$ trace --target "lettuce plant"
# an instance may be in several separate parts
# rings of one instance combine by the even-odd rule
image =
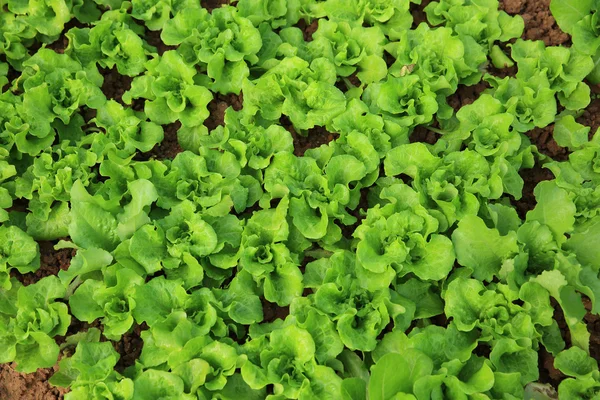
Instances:
[[[281,153],[275,156],[269,168],[265,171],[264,186],[267,192],[260,202],[291,195],[289,213],[294,225],[305,238],[316,240],[329,236],[328,241],[334,243],[341,233],[339,227],[331,222],[336,219],[345,225],[352,225],[357,219],[347,211],[356,208],[359,200],[362,183],[366,186],[372,183],[379,161],[377,153],[365,136],[356,131],[349,135],[348,143],[324,146],[311,152],[309,157],[300,158],[288,153]]]
[[[194,79],[196,72],[194,68],[186,63],[176,51],[167,51],[161,56],[155,58],[148,62],[146,74],[135,78],[132,83],[131,90],[124,94],[123,99],[127,104],[131,104],[132,100],[142,98],[146,100],[144,110],[146,114],[151,121],[162,125],[180,121],[184,127],[194,127],[202,124],[209,114],[207,106],[212,99],[210,91],[203,86],[196,85]]]
[[[63,358],[59,363],[59,371],[52,376],[50,381],[53,385],[63,387],[70,387],[71,391],[65,395],[65,399],[70,400],[89,399],[116,398],[127,400],[133,399],[134,385],[131,379],[126,378],[115,371],[114,367],[119,359],[119,355],[109,342],[92,342],[82,341],[77,344],[75,352],[71,357]]]
[[[4,55],[9,63],[18,68],[24,60],[28,57],[28,53],[27,48],[32,45],[37,33],[35,28],[26,22],[24,17],[7,12],[3,12],[0,16],[0,37],[2,41],[0,43],[0,54]]]
[[[202,216],[195,212],[195,207],[193,203],[186,201],[172,208],[170,214],[163,219],[156,222],[155,226],[148,224],[138,230],[132,237],[129,246],[131,257],[135,260],[150,274],[164,269],[168,277],[174,279],[183,279],[186,287],[193,287],[199,285],[202,281],[204,274],[202,265],[209,262],[218,268],[231,268],[236,259],[236,252],[231,250],[239,245],[241,229],[239,221],[233,216],[220,217]],[[153,252],[149,253],[146,249],[146,243],[152,243]]]
[[[386,280],[388,286],[395,277],[411,273],[423,280],[438,280],[447,275],[454,264],[455,256],[452,244],[448,238],[440,234],[440,223],[419,201],[418,194],[408,186],[401,183],[394,183],[383,188],[379,194],[381,201],[368,210],[366,217],[355,231],[354,236],[357,240],[356,251],[357,261],[363,271],[364,279],[368,281],[370,275],[381,277]]]
[[[288,116],[296,129],[303,130],[309,129],[315,126],[325,126],[336,116],[344,111],[346,104],[346,99],[343,93],[334,85],[336,81],[336,66],[326,58],[317,58],[310,63],[298,57],[286,57],[255,81],[245,80],[242,87],[244,95],[244,112],[271,121],[277,120],[283,115]]]
[[[396,296],[392,296],[392,291],[386,287],[370,290],[364,287],[368,283],[363,281],[359,270],[357,257],[347,251],[333,254],[329,259],[321,259],[307,265],[307,278],[311,282],[310,287],[314,289],[314,294],[307,297],[312,300],[314,309],[328,316],[334,324],[341,341],[346,347],[352,350],[371,351],[377,346],[377,338],[389,323],[404,311]]]
[[[67,305],[55,300],[64,298],[67,290],[56,276],[49,276],[29,286],[23,286],[13,277],[10,290],[0,289],[0,341],[3,345],[0,354],[0,362],[17,362],[17,371],[26,372],[33,372],[38,368],[49,368],[56,363],[59,353],[59,348],[53,338],[66,333],[71,321]]]
[[[144,21],[144,23],[150,30],[155,31],[163,29],[166,22],[170,20],[171,16],[176,15],[183,10],[188,10],[192,8],[198,8],[199,3],[191,0],[161,0],[157,1],[141,0],[131,0],[131,15],[136,19]]]
[[[7,76],[8,74],[9,68],[9,64],[5,62],[0,61],[0,89],[1,87],[0,92],[1,92],[5,85],[9,83]]]
[[[489,52],[494,42],[499,41],[505,42],[511,39],[520,37],[524,28],[524,22],[521,16],[510,16],[504,11],[499,10],[498,0],[475,1],[471,0],[442,0],[429,3],[425,8],[428,20],[434,26],[443,24],[447,27],[451,28],[461,36],[466,36],[471,38],[477,43],[482,46],[484,51]]]
[[[273,394],[286,398],[305,398],[309,399],[326,398],[339,398],[341,380],[330,367],[318,365],[315,359],[315,344],[311,336],[306,330],[291,325],[283,328],[276,329],[265,335],[258,336],[247,343],[243,350],[246,360],[241,369],[242,376],[251,388],[258,391],[269,385],[274,385]]]
[[[413,18],[409,11],[410,3],[418,3],[418,1],[396,0],[390,2],[379,0],[362,0],[358,1],[336,0],[327,0],[308,8],[308,14],[317,17],[326,17],[330,20],[336,22],[346,22],[354,26],[361,26],[365,25],[378,27],[382,29],[384,33],[392,39],[397,39],[402,32],[411,26]]]
[[[147,180],[140,179],[127,184],[127,189],[122,192],[111,192],[111,184],[105,184],[92,188],[92,195],[79,179],[75,182],[71,190],[71,214],[72,218],[69,224],[68,231],[75,244],[84,248],[99,248],[108,251],[114,250],[121,241],[129,238],[141,227],[149,222],[148,212],[151,204],[157,200],[156,188]],[[122,201],[125,208],[121,208]]]
[[[380,27],[370,27],[354,26],[346,22],[335,23],[321,18],[317,31],[313,35],[313,41],[307,45],[308,49],[313,55],[328,58],[336,65],[337,74],[343,78],[357,72],[357,77],[364,83],[378,82],[387,75],[387,66],[383,57],[384,45],[387,41]]]
[[[162,128],[155,123],[147,120],[145,115],[141,115],[128,108],[122,106],[114,100],[109,100],[102,107],[98,109],[96,118],[93,121],[98,127],[103,129],[105,133],[97,135],[92,145],[93,149],[101,149],[101,153],[106,154],[113,151],[121,158],[126,159],[138,151],[143,152],[147,152],[151,150],[164,139],[164,133]]]
[[[90,279],[84,281],[69,298],[70,312],[80,321],[92,322],[98,318],[102,318],[103,330],[103,335],[109,339],[116,340],[129,330],[134,322],[130,311],[135,307],[135,301],[133,297],[135,287],[145,282],[135,271],[128,269],[118,269],[116,265],[103,270],[104,282]]]
[[[419,328],[408,337],[403,332],[394,332],[386,334],[373,354],[375,363],[372,365],[370,378],[366,384],[346,379],[343,383],[343,387],[354,387],[362,398],[384,399],[392,397],[425,398],[450,393],[458,398],[468,395],[479,395],[484,396],[498,384],[500,393],[506,395],[514,391],[518,396],[520,387],[509,389],[514,380],[503,380],[497,383],[497,377],[489,361],[470,353],[476,344],[473,338],[456,330],[452,324],[447,328],[429,326],[423,329]],[[395,366],[407,364],[407,368],[394,372]]]
[[[70,146],[66,141],[58,148],[46,150],[38,156],[24,174],[15,180],[15,197],[29,199],[29,208],[31,213],[28,217],[28,231],[38,240],[51,240],[67,236],[69,220],[68,214],[69,208],[68,203],[71,199],[70,193],[74,183],[79,180],[85,187],[95,180],[96,174],[92,172],[92,168],[97,162],[97,156],[86,148]]]
[[[211,90],[224,94],[231,93],[239,94],[244,78],[249,77],[249,69],[247,63],[252,64],[258,61],[257,54],[262,45],[260,33],[247,18],[241,17],[233,6],[215,9],[210,15],[204,8],[192,8],[178,14],[172,19],[166,22],[161,37],[167,45],[180,45],[178,51],[185,62],[191,65],[200,64],[212,81],[206,83]]]
[[[17,226],[0,226],[0,238],[2,238],[0,249],[0,289],[9,290],[12,285],[9,273],[11,269],[15,268],[22,274],[35,271],[40,268],[40,261],[39,246],[33,239]]]
[[[315,0],[293,0],[289,1],[279,0],[260,0],[256,1],[250,0],[240,0],[237,4],[237,8],[241,16],[247,18],[257,27],[266,22],[274,29],[287,26],[292,26],[298,22],[303,12],[300,11],[310,9]]]
[[[392,42],[385,47],[396,59],[394,63],[390,68],[390,74],[397,76],[412,74],[418,75],[422,80],[430,83],[431,88],[434,92],[449,95],[455,92],[459,83],[468,85],[478,82],[481,78],[481,72],[480,67],[486,62],[485,51],[472,43],[470,37],[456,34],[453,30],[447,27],[437,28],[430,28],[427,24],[422,24],[414,30],[409,30],[404,33],[398,42]]]
[[[597,1],[592,0],[580,2],[571,0],[560,1],[552,0],[550,5],[550,9],[558,24],[563,31],[572,35],[573,41],[573,46],[576,50],[584,55],[591,56],[594,61],[594,66],[588,77],[591,83],[596,84],[600,81],[600,71],[597,65],[597,61],[600,56],[600,46],[598,22],[600,6]]]
[[[562,372],[569,377],[562,382],[559,386],[559,395],[564,396],[579,396],[594,395],[598,394],[599,384],[597,361],[591,357],[584,351],[576,347],[572,347],[562,352],[556,357],[555,362],[556,367]]]
[[[63,54],[59,54],[47,49],[42,49],[33,56],[23,63],[24,70],[18,83],[25,91],[22,97],[22,103],[17,106],[17,114],[10,123],[17,148],[25,154],[35,155],[51,145],[54,141],[57,132],[81,121],[77,112],[80,107],[85,106],[96,109],[103,105],[106,99],[100,88],[103,79],[95,67],[83,67],[78,61],[74,60]]]
[[[161,207],[167,209],[184,201],[188,200],[208,215],[216,217],[225,217],[233,208],[237,213],[241,213],[247,208],[253,206],[262,193],[256,178],[250,175],[243,174],[240,164],[233,153],[223,152],[213,149],[204,148],[201,156],[188,151],[178,154],[170,164],[158,163],[152,164],[153,172],[151,180],[155,185],[159,194],[160,200],[157,204]]]
[[[262,210],[257,212],[248,220],[242,236],[240,251],[239,267],[248,274],[264,288],[264,297],[269,301],[282,305],[289,305],[292,299],[299,296],[303,291],[302,274],[298,267],[299,261],[298,255],[291,252],[286,243],[289,238],[290,230],[287,218],[288,207],[289,201],[285,197],[274,210]]]
[[[512,46],[512,57],[517,63],[519,70],[516,77],[524,82],[535,78],[539,71],[545,71],[551,89],[557,92],[560,103],[569,110],[576,110],[587,107],[590,101],[590,87],[583,81],[586,76],[590,74],[594,66],[592,58],[572,48],[554,47],[545,47],[542,41],[532,42],[519,40]]]
[[[573,150],[569,157],[569,162],[553,162],[548,166],[556,177],[556,184],[571,193],[576,209],[575,215],[578,221],[584,222],[597,216],[597,205],[600,199],[597,187],[600,176],[598,172],[599,141],[600,137],[596,132],[590,140],[588,139],[590,128],[577,123],[572,116],[565,116],[558,121],[555,128],[556,139],[559,144]]]
[[[339,143],[343,143],[347,140],[346,136],[356,130],[366,136],[371,144],[378,153],[380,158],[384,158],[387,153],[391,148],[399,145],[408,143],[408,131],[401,127],[393,126],[381,116],[375,113],[371,113],[367,104],[359,99],[353,99],[348,102],[346,110],[331,121],[328,125],[328,130],[340,133],[340,137],[335,141]]]
[[[245,119],[243,113],[230,108],[225,111],[225,127],[219,126],[208,135],[197,137],[198,144],[194,149],[192,144],[188,145],[188,150],[197,150],[200,146],[217,149],[234,155],[242,169],[261,171],[267,168],[277,153],[293,153],[293,140],[290,132],[275,124],[263,127]],[[181,139],[184,139],[183,133]]]
[[[10,208],[13,204],[13,197],[9,191],[4,185],[8,186],[9,183],[11,183],[12,179],[17,173],[15,166],[9,163],[6,160],[0,159],[0,222],[4,222],[9,220],[9,214],[6,210]],[[5,158],[8,153],[5,148],[0,147],[0,153]]]
[[[436,95],[428,81],[420,79],[418,75],[408,74],[400,77],[389,76],[384,82],[369,85],[365,91],[362,98],[365,103],[369,104],[371,112],[382,115],[387,120],[396,125],[401,129],[409,130],[419,125],[424,125],[432,122],[434,115],[439,109],[439,105],[436,98]]]
[[[52,37],[56,38],[62,31],[65,25],[71,18],[71,9],[73,6],[72,1],[66,0],[33,0],[25,1],[9,0],[7,4],[8,11],[21,20],[25,24],[33,28],[35,32],[48,37]]]
[[[439,230],[443,232],[459,220],[468,215],[476,215],[480,208],[481,204],[478,198],[493,199],[498,199],[504,191],[502,179],[498,172],[493,170],[484,157],[475,151],[467,150],[452,153],[442,158],[433,155],[423,143],[413,143],[397,147],[389,152],[384,163],[385,171],[388,176],[406,175],[412,179],[411,186],[419,191],[425,205],[429,212],[436,217],[440,225]]]
[[[143,34],[143,29],[135,23],[131,16],[126,13],[126,9],[122,8],[117,10],[112,10],[103,14],[101,20],[97,21],[92,28],[72,28],[67,34],[69,42],[66,52],[85,65],[96,63],[103,68],[111,68],[116,67],[120,74],[131,76],[135,76],[145,71],[144,65],[148,59],[149,47],[139,35]]]

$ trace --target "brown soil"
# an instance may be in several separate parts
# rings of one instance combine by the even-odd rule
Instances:
[[[518,69],[516,64],[511,67],[505,66],[501,68],[496,68],[491,62],[486,66],[486,71],[490,74],[500,78],[511,77],[516,77]],[[507,56],[511,56],[511,50],[508,44],[500,43],[499,46]]]
[[[124,106],[126,106],[122,99],[123,94],[131,88],[132,78],[128,76],[119,74],[115,66],[113,69],[107,69],[101,68],[100,71],[104,78],[103,84],[101,88],[107,99],[112,99]]]
[[[528,40],[543,40],[547,46],[570,45],[570,39],[569,35],[561,31],[556,22],[549,9],[550,0],[500,0],[500,8],[505,10],[507,13],[515,15],[518,14],[522,16],[525,22],[525,30],[522,38]]]
[[[543,128],[535,128],[534,130],[527,132],[527,136],[531,139],[532,143],[536,144],[539,151],[557,161],[563,161],[568,159],[568,149],[559,146],[553,138],[554,124],[553,124]]]
[[[141,332],[148,329],[148,327],[144,322],[142,325],[135,324],[131,332],[124,334],[120,340],[116,342],[112,342],[114,349],[120,354],[120,358],[115,368],[117,371],[122,373],[125,369],[135,364],[135,363],[142,351],[143,343],[141,336]]]
[[[452,95],[447,98],[448,104],[457,112],[461,107],[472,104],[479,96],[483,91],[489,87],[488,82],[481,82],[477,84],[472,86],[459,85],[457,91]]]
[[[308,149],[317,148],[330,142],[333,141],[338,134],[336,133],[330,133],[323,127],[317,126],[308,130],[307,136],[300,135],[291,130],[294,144],[294,154],[301,157]]]
[[[313,148],[317,148],[334,140],[339,135],[336,133],[330,133],[324,127],[316,126],[308,130],[306,135],[302,135],[296,132],[291,122],[286,116],[282,116],[280,120],[280,124],[291,133],[293,139],[294,149],[294,154],[299,157],[303,156],[306,151]]]
[[[539,380],[542,383],[549,383],[554,389],[558,388],[558,386],[566,377],[565,375],[554,367],[554,357],[541,345],[538,354],[538,362],[540,375]],[[555,300],[551,298],[551,303],[554,309],[554,313],[553,317],[556,321],[559,327],[562,337],[565,342],[567,348],[571,347],[570,331],[564,317],[564,314],[561,308]]]
[[[411,3],[410,7],[411,13],[413,17],[413,28],[415,28],[423,22],[428,23],[426,14],[423,9],[433,0],[424,0],[419,4]]]
[[[303,35],[305,42],[309,42],[313,40],[312,35],[317,31],[318,27],[318,20],[313,20],[310,24],[306,21],[302,19],[295,26],[299,28],[299,29],[303,31]]]
[[[591,336],[590,339],[590,356],[596,360],[600,360],[600,316],[595,315],[590,312],[592,308],[592,304],[589,298],[585,297],[583,302],[586,309],[588,311],[584,319],[587,324],[588,330]]]
[[[56,41],[48,45],[47,48],[54,50],[56,53],[63,54],[69,43],[67,37],[63,35],[61,35]]]
[[[169,46],[163,43],[160,37],[161,31],[151,31],[147,29],[146,30],[144,38],[146,42],[157,49],[157,53],[162,56],[163,53],[169,50],[174,50],[178,47],[174,46]]]
[[[449,321],[445,314],[440,314],[429,318],[429,320],[433,325],[440,326],[445,328],[449,326]]]
[[[84,322],[72,317],[70,325],[68,328],[67,333],[63,336],[56,336],[55,339],[58,345],[63,345],[68,337],[77,333],[83,332],[87,332],[90,328],[96,328],[103,332],[103,326],[98,319],[90,323]],[[65,347],[62,351],[62,354],[69,356],[74,352],[74,348]],[[105,341],[105,339],[102,335],[100,341]]]
[[[15,363],[9,364],[0,364],[0,399],[5,400],[58,400],[63,398],[68,389],[54,387],[47,381],[58,369],[58,364],[52,368],[39,369],[34,373],[28,375],[14,371]]]
[[[595,99],[584,111],[582,115],[576,121],[582,124],[591,127],[590,138],[594,135],[600,126],[600,99]],[[597,91],[599,90],[598,86],[592,86],[593,90]]]
[[[352,225],[344,225],[338,222],[342,232],[342,235],[349,240],[353,240],[353,234],[357,227],[361,224],[362,220],[366,217],[366,213],[368,209],[368,198],[369,188],[364,188],[360,190],[360,198],[359,202],[357,206],[354,210],[347,211],[358,220]]]
[[[214,129],[218,126],[224,126],[225,124],[224,120],[225,112],[230,106],[236,111],[242,110],[243,104],[243,92],[239,95],[231,94],[226,95],[216,94],[213,100],[207,105],[211,115],[204,121],[204,125],[210,130]]]
[[[431,144],[435,144],[439,138],[440,135],[430,130],[423,126],[417,126],[414,131],[410,134],[409,139],[411,143],[418,142],[426,143]]]
[[[209,12],[211,12],[216,8],[223,7],[221,6],[238,3],[236,2],[238,1],[224,0],[201,0],[201,3],[202,7],[206,8]]]
[[[361,86],[361,82],[359,78],[357,76],[357,71],[349,76],[344,78],[338,78],[338,80],[336,83],[336,87],[342,91],[344,93],[356,87],[360,87]]]
[[[276,304],[269,302],[262,297],[261,300],[263,307],[263,314],[264,316],[263,323],[267,323],[275,321],[276,319],[280,319],[284,320],[289,314],[289,306],[280,307]]]
[[[39,242],[41,257],[41,262],[40,267],[37,271],[25,274],[21,274],[16,271],[11,271],[11,275],[15,277],[26,286],[37,282],[46,276],[57,275],[60,270],[67,270],[70,265],[71,260],[76,254],[76,249],[69,249],[53,250],[54,243],[46,241]]]
[[[535,208],[536,200],[533,192],[538,183],[546,180],[550,180],[554,178],[554,176],[549,170],[544,168],[538,163],[531,169],[525,169],[520,171],[520,175],[524,181],[524,186],[521,199],[516,200],[511,197],[511,203],[515,208],[520,218],[524,219],[527,213]]]
[[[12,211],[19,212],[28,212],[29,202],[29,200],[22,198],[16,198],[18,199],[13,199],[13,205],[5,211],[10,212],[14,212]]]
[[[540,367],[540,376],[539,381],[543,383],[549,383],[555,388],[557,388],[561,381],[567,377],[563,373],[554,367],[554,358],[551,354],[547,352],[545,348],[541,347],[538,354],[539,356],[538,362]]]
[[[183,150],[179,144],[177,137],[177,132],[181,126],[181,122],[176,122],[171,124],[163,126],[164,134],[164,138],[162,142],[158,144],[151,150],[145,153],[138,153],[134,159],[140,161],[155,159],[161,160],[166,159],[174,159],[176,155],[183,151]]]

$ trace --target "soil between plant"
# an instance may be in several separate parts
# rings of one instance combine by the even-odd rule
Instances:
[[[40,369],[32,374],[22,374],[14,371],[14,364],[0,364],[0,399],[37,400],[61,400],[68,390],[52,387],[47,381],[59,367]],[[510,14],[519,14],[525,19],[525,31],[522,38],[529,40],[542,40],[548,45],[570,45],[570,37],[559,29],[549,10],[550,0],[500,0],[500,7]],[[33,274],[12,274],[25,284],[33,284],[44,276],[55,275],[60,271],[68,268],[75,251],[70,249],[54,250],[51,242],[40,242],[41,268]],[[538,163],[533,169],[520,171],[525,183],[522,199],[511,201],[522,219],[535,205],[534,188],[539,182],[553,178],[552,173]],[[320,127],[313,128],[305,135],[297,134],[285,116],[281,124],[292,133],[296,155],[301,156],[309,149],[318,147],[335,139],[337,134]],[[121,357],[117,369],[121,371],[134,363],[142,348],[141,332],[148,327],[137,325],[119,341],[112,344]],[[177,133],[180,123],[164,125],[165,139],[156,148],[140,156],[139,159],[172,159],[182,150],[177,141]],[[568,158],[568,152],[556,144],[552,137],[553,126],[534,130],[526,134],[544,155],[559,161]],[[210,130],[224,123],[223,118],[225,110],[230,106],[239,111],[242,105],[244,96],[216,96],[209,106],[211,113],[205,124]],[[122,94],[130,87],[131,78],[120,75],[113,69],[101,71],[105,79],[103,89],[108,98],[121,102]],[[542,347],[539,353],[540,381],[556,387],[566,377],[553,367],[553,357]],[[449,104],[456,109],[475,101],[481,92],[487,88],[485,82],[472,87],[460,87],[457,93],[448,99]],[[600,360],[600,317],[588,313],[585,318],[591,335],[590,350],[592,357]],[[591,136],[600,126],[600,100],[594,100],[577,121],[591,127]],[[266,322],[285,317],[289,310],[264,301],[263,304]],[[435,142],[438,136],[422,126],[414,131],[411,141]],[[155,46],[160,54],[171,48],[161,43],[159,32],[149,32],[147,36],[148,43]],[[571,340],[561,309],[556,306],[555,316],[566,342]],[[297,26],[303,29],[305,40],[311,40],[317,26],[316,20],[309,24],[302,20]],[[73,319],[68,335],[94,326],[102,328],[98,321],[91,324],[83,323]],[[416,25],[426,20],[422,9],[431,0],[424,0],[422,6],[414,6],[412,10]],[[201,3],[211,10],[225,4],[236,3],[229,0],[206,0]],[[55,43],[47,46],[61,53],[67,44],[63,34]],[[361,212],[367,209],[366,196],[365,190],[355,213],[358,219],[362,218]],[[499,76],[515,75],[515,70],[496,70],[491,68],[489,72]],[[344,236],[350,237],[355,227],[343,227]],[[143,109],[143,102],[134,103],[134,109]],[[600,87],[591,87],[595,93],[600,93]],[[585,305],[589,312],[590,304],[588,300]],[[487,349],[478,349],[481,353]]]

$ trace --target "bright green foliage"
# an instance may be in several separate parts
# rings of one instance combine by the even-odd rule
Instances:
[[[31,213],[28,217],[28,232],[37,240],[51,240],[68,235],[68,227],[70,219],[68,202],[73,184],[78,180],[87,186],[96,177],[91,168],[97,163],[98,157],[87,148],[75,147],[64,141],[61,147],[46,150],[38,156],[24,174],[15,180],[15,195],[20,198],[28,199]]]
[[[330,320],[334,323],[341,342],[347,347],[352,350],[372,351],[378,343],[376,339],[389,322],[404,312],[399,298],[392,295],[391,289],[369,290],[361,287],[360,272],[355,264],[354,255],[348,252],[334,254],[328,261],[320,260],[307,265],[307,279],[311,279],[310,285],[316,293],[307,297],[313,301],[315,309],[329,316]],[[322,274],[322,280],[316,278]]]
[[[103,154],[109,154],[113,153],[117,155],[121,158],[126,158],[137,152],[135,151],[146,152],[151,150],[164,139],[163,129],[155,123],[147,121],[144,117],[135,112],[129,108],[125,108],[113,100],[109,100],[98,110],[97,115],[94,121],[98,127],[103,128],[106,133],[96,135],[92,144],[92,148]]]
[[[136,24],[125,8],[109,11],[103,14],[101,20],[95,23],[94,28],[74,28],[68,32],[69,46],[66,51],[71,54],[84,65],[95,63],[104,68],[111,68],[116,67],[120,74],[131,76],[137,75],[145,70],[144,65],[147,60],[148,47],[140,36],[145,31]]]
[[[115,340],[128,331],[134,321],[130,311],[136,306],[133,296],[136,287],[144,283],[142,278],[132,270],[128,269],[117,270],[116,265],[104,270],[104,282],[89,279],[82,283],[69,299],[71,313],[80,321],[92,322],[101,316],[104,327],[103,333],[107,338]]]
[[[291,134],[281,126],[273,124],[265,128],[245,120],[242,113],[230,108],[226,110],[224,119],[225,123],[224,127],[219,126],[207,136],[200,135],[180,136],[184,149],[197,152],[199,147],[212,148],[234,154],[241,168],[248,168],[252,170],[263,170],[268,167],[275,154],[282,152],[293,153],[293,140]]]
[[[572,48],[554,47],[545,47],[542,41],[531,42],[518,40],[512,48],[512,57],[517,63],[519,70],[516,78],[526,81],[534,79],[539,72],[544,70],[550,84],[550,88],[557,92],[561,104],[566,108],[572,110],[578,110],[587,106],[590,101],[589,97],[590,91],[589,86],[582,81],[594,69],[594,63],[591,57],[585,55]]]
[[[211,94],[205,87],[196,85],[194,79],[196,72],[194,68],[186,63],[176,51],[168,51],[163,56],[155,58],[148,63],[146,75],[135,77],[130,91],[125,94],[123,100],[129,104],[133,99],[142,98],[146,99],[144,111],[151,121],[160,124],[168,124],[179,120],[184,127],[200,126],[209,114],[206,107],[212,98]]]
[[[92,342],[82,341],[77,344],[75,353],[71,357],[62,359],[59,363],[60,371],[52,376],[50,382],[54,385],[64,387],[70,387],[71,391],[64,396],[69,400],[113,398],[128,400],[132,398],[135,386],[131,380],[122,376],[113,369],[120,357],[109,342]]]
[[[455,255],[451,241],[447,237],[437,234],[441,231],[439,221],[420,204],[418,194],[408,186],[401,183],[395,183],[383,188],[379,194],[381,201],[368,211],[367,216],[353,234],[358,240],[356,251],[358,263],[368,277],[369,273],[376,275],[389,277],[390,282],[395,276],[402,276],[412,273],[422,280],[439,280],[448,275],[454,263]]]
[[[10,122],[10,127],[7,131],[8,136],[20,152],[34,156],[53,144],[57,131],[68,129],[76,129],[83,125],[82,117],[76,111],[84,105],[95,109],[103,105],[106,99],[101,90],[102,78],[95,67],[84,68],[76,61],[63,54],[59,54],[47,49],[42,49],[33,56],[23,63],[24,71],[18,82],[25,92],[20,102],[14,107],[16,112]]]
[[[480,199],[498,199],[504,191],[503,179],[499,170],[495,168],[480,154],[474,151],[468,150],[453,152],[442,158],[433,155],[423,143],[414,143],[397,147],[388,153],[384,163],[385,173],[389,176],[406,175],[412,179],[411,185],[420,192],[421,200],[426,208],[438,219],[440,225],[439,230],[444,232],[457,221],[468,215],[477,215],[481,206]]]
[[[498,0],[475,1],[471,0],[441,0],[432,2],[424,8],[429,22],[436,26],[442,24],[452,29],[460,35],[471,38],[485,49],[486,53],[495,41],[507,41],[511,39],[520,37],[524,28],[524,20],[519,16],[509,16],[506,12],[498,10]]]
[[[252,276],[253,280],[264,285],[264,295],[265,299],[283,306],[289,304],[293,298],[302,295],[302,274],[298,268],[298,255],[291,252],[286,243],[289,238],[290,229],[286,217],[288,210],[288,201],[284,198],[275,210],[262,210],[255,213],[248,221],[243,233],[240,251],[239,267],[246,273]]]
[[[47,368],[52,366],[56,363],[59,353],[59,348],[53,338],[60,335],[65,335],[71,321],[67,305],[56,300],[65,297],[66,289],[57,277],[51,276],[29,286],[22,286],[16,279],[12,279],[12,289],[0,289],[0,342],[2,346],[0,353],[0,362],[17,362],[17,371],[28,372],[33,372],[38,368]]]
[[[247,18],[257,27],[266,21],[273,29],[287,26],[291,26],[297,23],[300,18],[300,9],[303,5],[307,5],[312,2],[303,0],[240,0],[237,5],[237,9],[241,16]]]
[[[562,30],[572,35],[574,49],[586,56],[591,56],[594,62],[593,71],[587,76],[591,83],[596,84],[600,81],[600,70],[597,62],[600,56],[600,45],[598,23],[600,4],[594,0],[563,0],[565,1],[552,0],[550,7],[552,13]]]
[[[598,398],[600,390],[595,331],[587,326],[600,311],[600,135],[578,122],[595,97],[589,85],[600,81],[600,1],[552,0],[551,10],[561,28],[573,37],[571,48],[523,40],[524,20],[500,10],[499,0],[240,0],[227,5],[195,0],[7,0],[0,11],[0,363],[14,362],[23,373],[60,365],[50,382],[69,389],[65,399],[169,400],[370,400]],[[550,359],[565,378],[555,389],[541,382]],[[140,356],[118,354],[125,340],[141,336]],[[412,23],[417,8],[424,9],[427,23]],[[532,189],[530,176],[549,178]],[[100,327],[72,333],[82,323]],[[54,261],[51,246],[63,252]],[[531,142],[548,144],[538,150]]]
[[[16,269],[21,273],[33,272],[39,268],[40,264],[40,257],[38,244],[28,235],[16,226],[0,226],[0,264],[0,288],[8,290],[12,287],[9,273],[12,268]]]
[[[387,75],[387,66],[383,57],[384,45],[387,40],[380,27],[371,27],[353,26],[346,22],[335,23],[321,18],[317,31],[313,35],[313,41],[307,45],[309,51],[315,58],[320,57],[327,58],[336,65],[336,71],[339,76],[345,77],[357,72],[357,77],[364,83],[378,82]]]
[[[192,0],[132,0],[131,3],[132,7],[131,11],[131,15],[136,19],[144,21],[144,24],[152,31],[163,29],[166,22],[170,20],[172,16],[176,15],[183,10],[188,10],[191,8],[199,8],[199,3]]]
[[[258,115],[262,118],[272,121],[277,120],[283,115],[287,115],[297,129],[306,129],[325,125],[345,109],[346,100],[342,92],[334,86],[336,79],[336,72],[335,65],[330,61],[324,58],[318,58],[310,63],[297,57],[290,57],[283,60],[254,82],[248,80],[244,81],[243,89],[244,95],[244,111],[251,115]]]
[[[0,36],[3,40],[0,44],[0,54],[5,55],[7,60],[13,65],[18,66],[28,56],[27,49],[32,43],[37,33],[35,28],[27,23],[25,18],[16,14],[3,11],[0,15]]]
[[[514,78],[508,77],[502,79],[488,75],[486,77],[493,88],[488,92],[503,104],[505,110],[514,116],[513,128],[519,132],[526,132],[537,127],[542,128],[553,122],[557,112],[557,103],[555,97],[555,91],[551,89],[548,77],[536,70],[537,74],[526,81]]]
[[[409,28],[413,20],[409,10],[410,3],[420,3],[420,1],[398,0],[387,1],[377,0],[361,0],[357,1],[339,0],[327,0],[310,7],[310,16],[321,17],[327,16],[331,20],[335,22],[346,22],[355,26],[361,26],[365,25],[379,27],[389,37],[395,41],[403,31]]]
[[[432,92],[448,95],[455,92],[459,83],[470,85],[481,80],[481,73],[478,67],[486,61],[485,51],[477,46],[473,46],[468,37],[458,35],[450,28],[431,29],[427,24],[421,24],[417,29],[405,31],[399,42],[393,42],[386,46],[387,50],[396,57],[396,61],[390,68],[390,73],[395,76],[402,76],[415,73],[423,82],[429,82]]]
[[[260,33],[247,18],[239,16],[235,7],[225,7],[214,10],[211,14],[204,8],[192,8],[179,13],[172,19],[166,22],[161,37],[166,45],[179,45],[178,51],[185,62],[191,65],[201,65],[213,82],[207,82],[209,89],[222,94],[233,93],[239,94],[244,80],[250,74],[247,62],[251,65],[258,61],[257,54],[262,45]]]
[[[305,330],[292,325],[275,330],[267,334],[254,337],[242,348],[248,358],[241,368],[242,376],[251,388],[256,390],[261,389],[270,384],[274,386],[273,393],[284,398],[329,399],[339,398],[341,380],[330,367],[318,365],[315,359],[315,344],[310,334]]]

